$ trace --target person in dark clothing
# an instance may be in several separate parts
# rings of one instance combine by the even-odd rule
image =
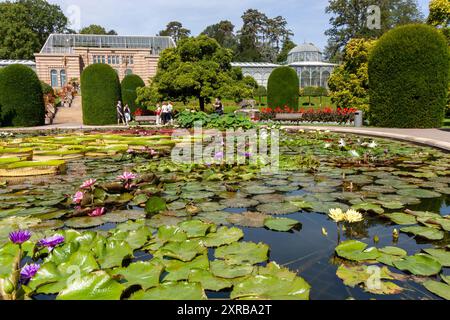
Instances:
[[[223,105],[220,99],[221,98],[216,98],[214,106],[215,110],[216,113],[220,115],[223,115],[224,114]]]
[[[118,101],[116,108],[116,112],[117,116],[118,125],[123,124],[125,123],[124,118],[124,116],[123,109],[121,101]]]

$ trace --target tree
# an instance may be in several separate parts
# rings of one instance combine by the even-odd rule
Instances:
[[[283,44],[283,45],[282,49],[277,58],[277,62],[279,63],[283,63],[287,61],[288,55],[290,51],[296,47],[296,44],[292,41],[289,39],[287,39]]]
[[[282,108],[286,107],[286,106],[296,110],[298,109],[299,97],[299,79],[295,70],[290,67],[278,67],[272,72],[269,78],[268,85],[267,93],[268,97],[268,107],[275,109],[279,107]]]
[[[176,48],[169,48],[162,52],[158,66],[158,71],[151,84],[151,89],[143,90],[139,91],[140,96],[144,91],[153,95],[158,94],[161,98],[179,100],[186,102],[189,98],[194,97],[198,99],[201,110],[204,110],[205,104],[211,97],[219,95],[228,96],[236,94],[243,95],[242,90],[246,88],[247,84],[243,82],[242,72],[235,70],[231,67],[232,53],[229,49],[222,48],[215,39],[210,38],[204,35],[201,35],[195,38],[187,38],[180,40]],[[144,97],[138,97],[139,101]],[[150,101],[154,97],[149,97]],[[249,93],[251,96],[251,89]]]
[[[427,21],[428,24],[433,26],[437,28],[442,32],[447,39],[448,44],[450,47],[450,2],[446,0],[431,0],[429,6],[429,10],[430,12]]]
[[[67,31],[67,19],[58,5],[53,5],[43,0],[21,0],[14,2],[8,1],[0,3],[0,58],[9,59],[33,59],[34,53],[39,52],[41,48],[51,33],[62,33]]]
[[[450,66],[450,55],[445,37],[434,28],[423,24],[416,24],[399,27],[390,31],[380,38],[369,57],[369,85],[371,122],[376,126],[410,128],[430,128],[441,127],[444,115],[444,110],[446,105]]]
[[[211,25],[206,28],[201,34],[209,37],[215,39],[222,47],[236,51],[238,44],[237,38],[234,32],[235,27],[231,22],[227,20],[223,20],[216,24]]]
[[[116,123],[116,109],[115,107],[118,101],[121,100],[121,91],[120,82],[117,74],[113,68],[106,64],[92,64],[83,70],[81,77],[82,105],[83,113],[83,123],[86,125],[108,125]]]
[[[42,87],[40,82],[35,72],[30,68],[26,66],[18,64],[14,64],[1,69],[0,74],[0,122],[2,126],[13,126],[26,127],[43,125],[45,120],[45,110]]]
[[[332,102],[339,108],[354,108],[367,112],[369,109],[369,98],[368,91],[369,87],[368,66],[368,60],[370,52],[376,42],[375,40],[361,39],[352,39],[347,43],[343,56],[343,63],[335,68],[328,81],[328,85],[330,90]]]
[[[103,35],[117,35],[117,33],[115,30],[105,31],[107,30],[103,27],[99,25],[91,24],[90,26],[83,28],[79,31],[80,34],[84,34]]]
[[[183,39],[189,37],[189,36],[191,32],[190,30],[183,27],[182,23],[181,23],[177,21],[172,21],[167,24],[166,29],[159,32],[159,36],[168,36],[172,37],[175,42],[178,42]]]
[[[351,1],[345,0],[330,0],[325,12],[332,15],[330,22],[331,28],[324,33],[329,37],[326,53],[327,58],[331,60],[337,60],[340,56],[343,49],[350,40],[354,38],[378,38],[387,31],[399,25],[423,21],[423,18],[418,8],[416,0],[355,0]],[[380,9],[381,17],[380,15],[381,28],[379,29],[369,27],[370,20],[368,10],[371,5],[377,5]]]

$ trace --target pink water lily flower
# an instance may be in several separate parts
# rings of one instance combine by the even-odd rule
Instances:
[[[88,179],[90,180],[86,180],[80,187],[82,189],[88,189],[95,185],[95,183],[98,181],[95,179]]]
[[[72,198],[73,203],[78,204],[80,204],[84,197],[84,193],[80,191],[78,191]]]
[[[105,214],[106,210],[103,206],[102,208],[98,208],[94,209],[91,213],[87,214],[91,217],[97,217],[101,216]]]
[[[137,175],[134,174],[130,172],[124,172],[122,175],[118,176],[118,179],[124,181],[128,181],[133,180],[137,178]]]

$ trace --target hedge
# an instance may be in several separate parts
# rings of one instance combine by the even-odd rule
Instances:
[[[142,87],[146,85],[140,76],[134,74],[126,76],[122,81],[121,86],[122,96],[122,100],[125,107],[127,103],[133,114],[138,107],[136,103],[137,96],[136,89]]]
[[[89,66],[82,72],[81,79],[82,104],[83,116],[83,123],[86,125],[108,125],[117,123],[116,110],[117,101],[121,100],[121,93],[120,82],[117,74],[111,66],[104,64],[94,64]]]
[[[371,124],[376,126],[385,127],[412,128],[428,128],[441,127],[444,117],[449,79],[449,50],[444,37],[432,27],[424,25],[414,24],[399,27],[388,32],[380,38],[369,57],[369,87]]]
[[[41,83],[36,74],[32,69],[26,66],[18,64],[14,64],[1,69],[0,76],[0,120],[1,126],[15,126],[22,127],[39,126],[45,124],[45,108]]]
[[[289,67],[281,67],[275,69],[271,74],[268,81],[267,95],[268,97],[268,107],[274,109],[278,107],[282,108],[286,106],[296,110],[298,109],[299,95],[299,79],[295,70]]]
[[[50,94],[54,95],[54,91],[52,87],[48,84],[43,81],[41,81],[41,85],[42,89],[44,95],[49,94]]]

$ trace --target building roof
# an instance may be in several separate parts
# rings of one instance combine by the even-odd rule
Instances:
[[[290,54],[302,52],[316,52],[321,53],[320,49],[313,44],[311,43],[306,43],[297,46],[288,53]]]
[[[333,67],[338,65],[336,64],[319,61],[300,61],[298,62],[289,63],[289,66],[293,67],[312,66],[324,67],[328,66]]]
[[[158,53],[167,48],[175,47],[175,42],[171,37],[159,36],[128,36],[106,35],[65,34],[51,34],[44,45],[40,53],[47,54],[69,54],[73,53],[73,49],[77,47],[102,48],[127,49],[148,49]]]
[[[5,66],[15,64],[20,64],[30,66],[30,67],[34,67],[36,64],[34,61],[30,60],[0,60],[0,66]]]
[[[231,63],[232,67],[239,67],[243,68],[248,67],[254,67],[252,68],[261,67],[261,68],[268,67],[273,68],[280,67],[280,65],[271,63],[267,63],[251,62],[233,62]]]

